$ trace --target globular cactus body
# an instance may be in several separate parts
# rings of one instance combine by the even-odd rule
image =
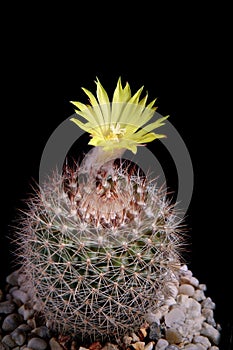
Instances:
[[[155,186],[147,185],[144,177],[130,175],[127,171],[115,169],[113,176],[99,176],[98,181],[78,183],[78,172],[66,172],[62,177],[56,173],[32,201],[24,222],[24,231],[21,248],[24,259],[23,269],[27,276],[28,286],[41,304],[44,315],[51,326],[62,331],[85,335],[119,336],[130,329],[139,327],[147,311],[161,306],[166,293],[166,283],[174,278],[175,267],[179,266],[179,257],[177,250],[180,243],[178,232],[179,228],[179,221],[173,209],[167,202],[164,195]]]

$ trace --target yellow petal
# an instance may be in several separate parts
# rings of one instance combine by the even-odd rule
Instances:
[[[129,103],[136,104],[138,104],[140,96],[144,87],[142,86],[131,98],[129,101]]]
[[[97,85],[97,97],[100,105],[103,104],[109,104],[109,100],[108,95],[106,91],[101,84],[98,78],[97,79],[96,83]]]

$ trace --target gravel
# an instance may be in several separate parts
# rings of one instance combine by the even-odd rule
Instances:
[[[77,342],[70,336],[64,336],[54,333],[48,329],[43,319],[36,310],[36,305],[32,304],[30,292],[25,289],[24,277],[19,270],[13,271],[6,279],[6,285],[4,290],[0,290],[0,350],[94,350],[210,350],[219,350],[219,345],[221,333],[221,328],[219,324],[216,324],[214,317],[215,304],[210,297],[205,296],[207,288],[205,284],[201,283],[193,275],[186,265],[180,267],[179,281],[172,281],[168,283],[166,287],[168,296],[160,309],[148,312],[145,316],[145,323],[138,332],[126,334],[123,338],[121,344],[94,341],[87,349],[84,343]]]

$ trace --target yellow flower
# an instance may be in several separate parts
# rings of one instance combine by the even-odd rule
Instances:
[[[166,135],[158,134],[154,134],[153,130],[163,125],[168,116],[160,118],[149,124],[145,125],[154,115],[156,107],[153,107],[156,99],[146,105],[148,94],[140,100],[143,88],[142,86],[133,96],[128,82],[123,89],[120,77],[113,95],[112,102],[109,101],[108,95],[98,79],[96,80],[97,90],[97,99],[88,89],[82,88],[89,98],[90,105],[86,105],[82,103],[70,101],[78,109],[75,109],[76,113],[88,122],[84,123],[77,118],[72,118],[71,120],[91,135],[90,145],[102,147],[106,151],[117,149],[128,149],[135,153],[137,152],[137,146],[150,142],[157,138],[162,138]]]

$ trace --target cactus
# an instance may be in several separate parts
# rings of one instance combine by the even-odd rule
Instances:
[[[166,116],[143,128],[143,124],[149,120],[154,114],[153,102],[146,107],[146,97],[139,101],[142,88],[132,97],[128,83],[123,90],[120,78],[113,96],[113,102],[111,106],[107,95],[101,84],[97,80],[97,100],[89,91],[84,90],[89,96],[92,106],[86,106],[78,102],[73,102],[79,109],[78,114],[87,119],[86,125],[75,118],[71,120],[92,135],[90,143],[95,147],[87,154],[82,163],[71,167],[65,164],[63,174],[56,172],[28,200],[28,210],[24,213],[18,235],[19,256],[22,261],[22,269],[26,277],[28,287],[50,327],[63,333],[80,334],[84,337],[90,336],[95,339],[99,337],[120,337],[129,331],[138,329],[143,322],[148,310],[156,311],[162,304],[168,293],[166,284],[176,278],[176,271],[180,264],[180,248],[182,240],[180,220],[175,209],[167,199],[165,190],[157,188],[155,183],[148,182],[146,177],[135,165],[122,161],[121,156],[126,148],[136,153],[138,145],[165,136],[152,133],[153,129],[163,124]],[[109,121],[109,116],[115,107],[115,113]],[[102,118],[97,114],[101,111]]]

